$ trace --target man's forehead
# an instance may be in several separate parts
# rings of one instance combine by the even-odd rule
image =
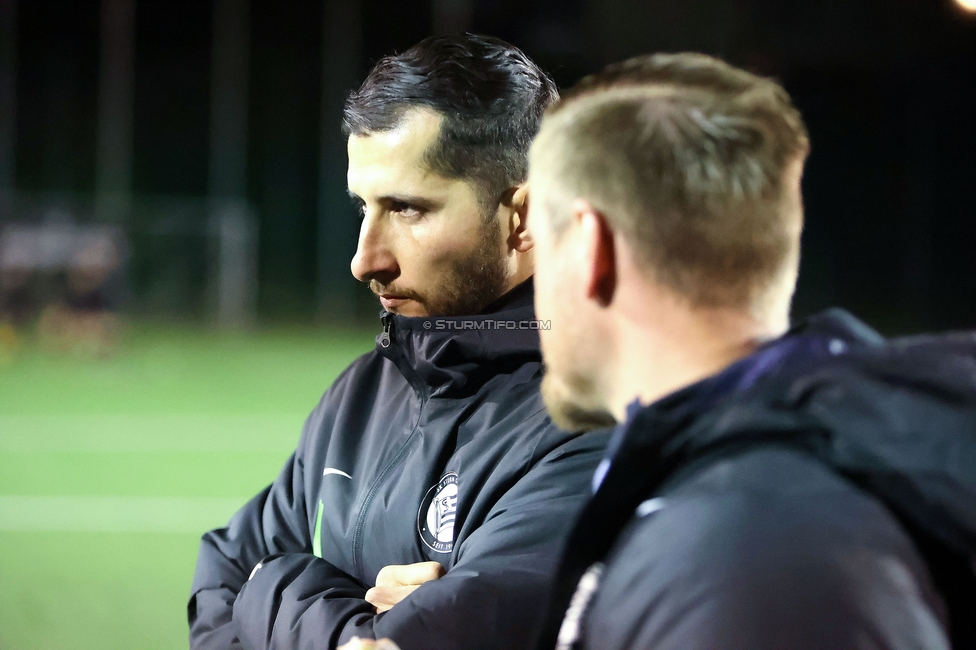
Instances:
[[[387,183],[427,183],[439,181],[439,176],[431,171],[425,163],[425,154],[434,143],[439,135],[442,117],[434,110],[423,108],[412,108],[407,111],[396,128],[386,131],[350,136],[347,145],[349,163],[347,179],[350,191],[356,193],[360,185],[376,182]]]
[[[439,134],[442,116],[434,110],[423,108],[412,108],[407,110],[395,128],[381,131],[350,135],[347,146],[351,165],[373,164],[387,162],[391,153],[421,161],[425,152],[436,140]]]

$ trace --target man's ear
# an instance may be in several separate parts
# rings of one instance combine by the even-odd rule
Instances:
[[[618,279],[617,275],[615,241],[613,232],[604,214],[582,198],[573,202],[572,211],[573,219],[577,221],[579,229],[578,262],[580,266],[584,288],[587,298],[593,299],[602,307],[608,306],[613,300]]]
[[[528,208],[528,185],[524,183],[511,189],[510,199],[504,204],[509,208],[507,228],[507,242],[510,249],[522,253],[529,251],[533,248],[533,242],[527,226]]]

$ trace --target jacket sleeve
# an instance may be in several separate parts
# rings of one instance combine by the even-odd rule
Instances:
[[[577,511],[589,493],[590,478],[602,454],[606,435],[597,432],[562,445],[540,461],[498,500],[481,525],[464,540],[457,551],[457,562],[441,579],[424,584],[390,610],[379,615],[364,599],[366,588],[319,558],[309,555],[289,555],[269,560],[240,592],[232,616],[238,624],[243,647],[291,649],[333,648],[353,638],[391,638],[403,650],[517,648],[530,647],[565,535]]]
[[[312,548],[305,502],[303,462],[300,443],[297,451],[289,459],[275,481],[241,508],[232,518],[226,527],[208,532],[202,538],[188,608],[191,647],[195,650],[227,650],[241,647],[236,626],[232,620],[234,602],[255,566],[268,556],[289,552],[311,552]]]

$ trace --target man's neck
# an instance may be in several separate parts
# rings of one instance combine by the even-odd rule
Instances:
[[[513,306],[518,306],[523,304],[532,304],[533,296],[531,283],[521,283],[512,286],[506,290],[485,306],[478,313],[479,315],[488,314],[493,314]]]
[[[514,268],[514,272],[509,275],[500,293],[477,313],[482,314],[496,312],[499,305],[505,303],[508,296],[515,289],[531,278],[533,274],[533,267],[530,259]]]
[[[510,272],[503,295],[530,278],[534,273],[534,260],[530,251],[526,253],[516,253],[513,261],[510,267]]]
[[[615,418],[622,423],[626,417],[626,406],[636,398],[643,404],[649,404],[675,391],[713,375],[755,351],[757,346],[785,332],[785,325],[774,325],[758,321],[743,310],[723,309],[691,309],[683,305],[669,305],[664,308],[658,308],[637,318],[620,318],[616,327],[617,340],[621,343],[616,361],[617,370],[610,381],[609,405]],[[637,315],[650,303],[644,303],[631,313]]]

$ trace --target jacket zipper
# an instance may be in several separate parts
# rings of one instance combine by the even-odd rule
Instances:
[[[391,333],[393,318],[392,314],[386,313],[381,317],[381,321],[383,328],[383,330],[378,341],[383,348],[388,348],[391,343]]]
[[[358,517],[354,539],[353,555],[354,567],[361,580],[366,581],[364,562],[362,555],[363,551],[365,520],[372,502],[380,488],[391,473],[398,466],[412,446],[418,435],[420,424],[427,401],[427,397],[421,393],[421,402],[417,422],[414,429],[401,448],[380,474],[370,489],[365,498]],[[382,347],[388,348],[392,343],[393,314],[385,313],[380,317],[383,329],[378,341]]]
[[[413,445],[418,436],[420,423],[427,400],[422,399],[417,425],[396,455],[383,470],[368,492],[361,508],[357,522],[354,540],[354,565],[359,578],[365,583],[366,581],[363,554],[364,531],[366,515],[376,494],[387,478],[400,463]]]

